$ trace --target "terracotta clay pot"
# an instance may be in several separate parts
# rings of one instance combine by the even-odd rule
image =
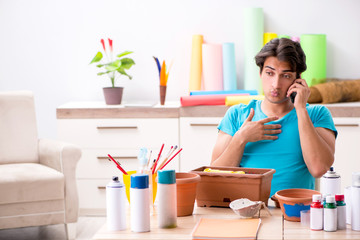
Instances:
[[[176,172],[177,202],[177,215],[178,217],[183,216],[187,216],[192,215],[194,207],[195,202],[196,194],[197,183],[200,181],[200,177],[198,174],[192,173],[186,173],[178,172],[177,174]]]
[[[166,86],[164,86],[160,85],[160,104],[163,105],[165,104],[166,92]]]
[[[123,93],[123,87],[105,87],[104,89],[103,87],[104,98],[105,96],[105,101],[107,105],[116,105],[121,104],[122,97]]]
[[[300,211],[304,210],[308,210],[310,209],[310,205],[312,201],[312,195],[317,194],[322,194],[319,192],[314,190],[306,189],[284,189],[286,190],[281,190],[277,192],[276,192],[275,196],[279,203],[282,212],[284,216],[285,220],[291,221],[300,222]]]

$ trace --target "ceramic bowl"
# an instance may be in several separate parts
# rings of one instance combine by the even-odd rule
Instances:
[[[319,192],[314,190],[306,189],[284,189],[286,190],[281,190],[277,192],[276,192],[275,196],[279,203],[282,212],[284,216],[285,220],[291,221],[300,222],[300,212],[303,210],[308,210],[310,209],[310,205],[312,201],[312,195],[317,194],[322,194]]]
[[[232,201],[229,206],[232,210],[242,218],[252,218],[254,215],[258,213],[262,206],[263,202],[261,201],[252,201],[246,198],[243,198]]]

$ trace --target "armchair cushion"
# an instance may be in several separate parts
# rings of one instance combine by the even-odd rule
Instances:
[[[36,121],[34,101],[33,94],[28,91],[21,91],[17,92],[4,92],[0,93],[0,160],[0,164],[11,163],[24,163],[28,162],[37,163],[39,162],[38,153],[38,139]]]
[[[0,164],[0,177],[1,175],[0,188],[0,204],[28,202],[52,200],[60,199],[64,199],[64,176],[62,173],[43,165],[35,163],[18,163],[14,164]]]

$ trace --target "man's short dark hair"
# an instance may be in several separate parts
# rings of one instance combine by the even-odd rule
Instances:
[[[299,75],[307,69],[306,62],[306,57],[299,43],[286,38],[275,38],[268,42],[260,51],[255,57],[256,65],[260,67],[260,73],[262,72],[266,58],[272,56],[277,57],[279,61],[289,62],[291,70],[297,73],[297,77]]]

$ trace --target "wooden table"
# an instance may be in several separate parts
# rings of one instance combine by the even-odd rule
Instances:
[[[123,231],[107,231],[106,223],[93,237],[94,240],[127,239],[170,239],[187,240],[191,239],[191,233],[198,220],[203,217],[210,218],[222,218],[224,219],[239,218],[230,208],[217,208],[213,207],[209,208],[204,207],[195,207],[193,215],[184,217],[178,217],[177,221],[178,227],[171,229],[159,229],[157,226],[157,218],[156,213],[151,216],[151,231],[144,233],[135,233],[130,231],[129,217],[127,220],[127,230]],[[352,231],[349,225],[348,225],[346,230],[339,230],[335,232],[315,231],[310,230],[309,227],[302,226],[300,222],[290,222],[283,219],[281,210],[269,205],[269,209],[272,214],[272,217],[265,210],[261,210],[260,216],[261,218],[261,225],[258,234],[258,239],[318,239],[360,239],[360,232]]]
[[[239,218],[230,208],[219,208],[213,207],[209,208],[203,207],[195,207],[194,212],[192,216],[180,217],[177,218],[177,227],[172,229],[159,229],[157,226],[157,221],[156,212],[151,218],[151,231],[144,233],[135,233],[130,231],[129,217],[128,219],[127,230],[123,231],[112,232],[107,230],[106,224],[97,232],[93,238],[97,240],[114,239],[187,239],[191,239],[191,233],[195,225],[199,219],[204,217],[209,218],[222,218],[224,219]],[[269,207],[271,212],[274,215],[270,216],[265,210],[261,210],[261,225],[258,234],[258,239],[282,239],[282,217],[281,212],[273,207]]]
[[[290,239],[294,240],[307,239],[360,239],[360,232],[358,231],[352,231],[350,225],[347,225],[347,229],[343,230],[338,230],[335,232],[317,231],[313,231],[308,228],[310,227],[303,226],[298,222],[283,221],[284,228],[283,239]]]

